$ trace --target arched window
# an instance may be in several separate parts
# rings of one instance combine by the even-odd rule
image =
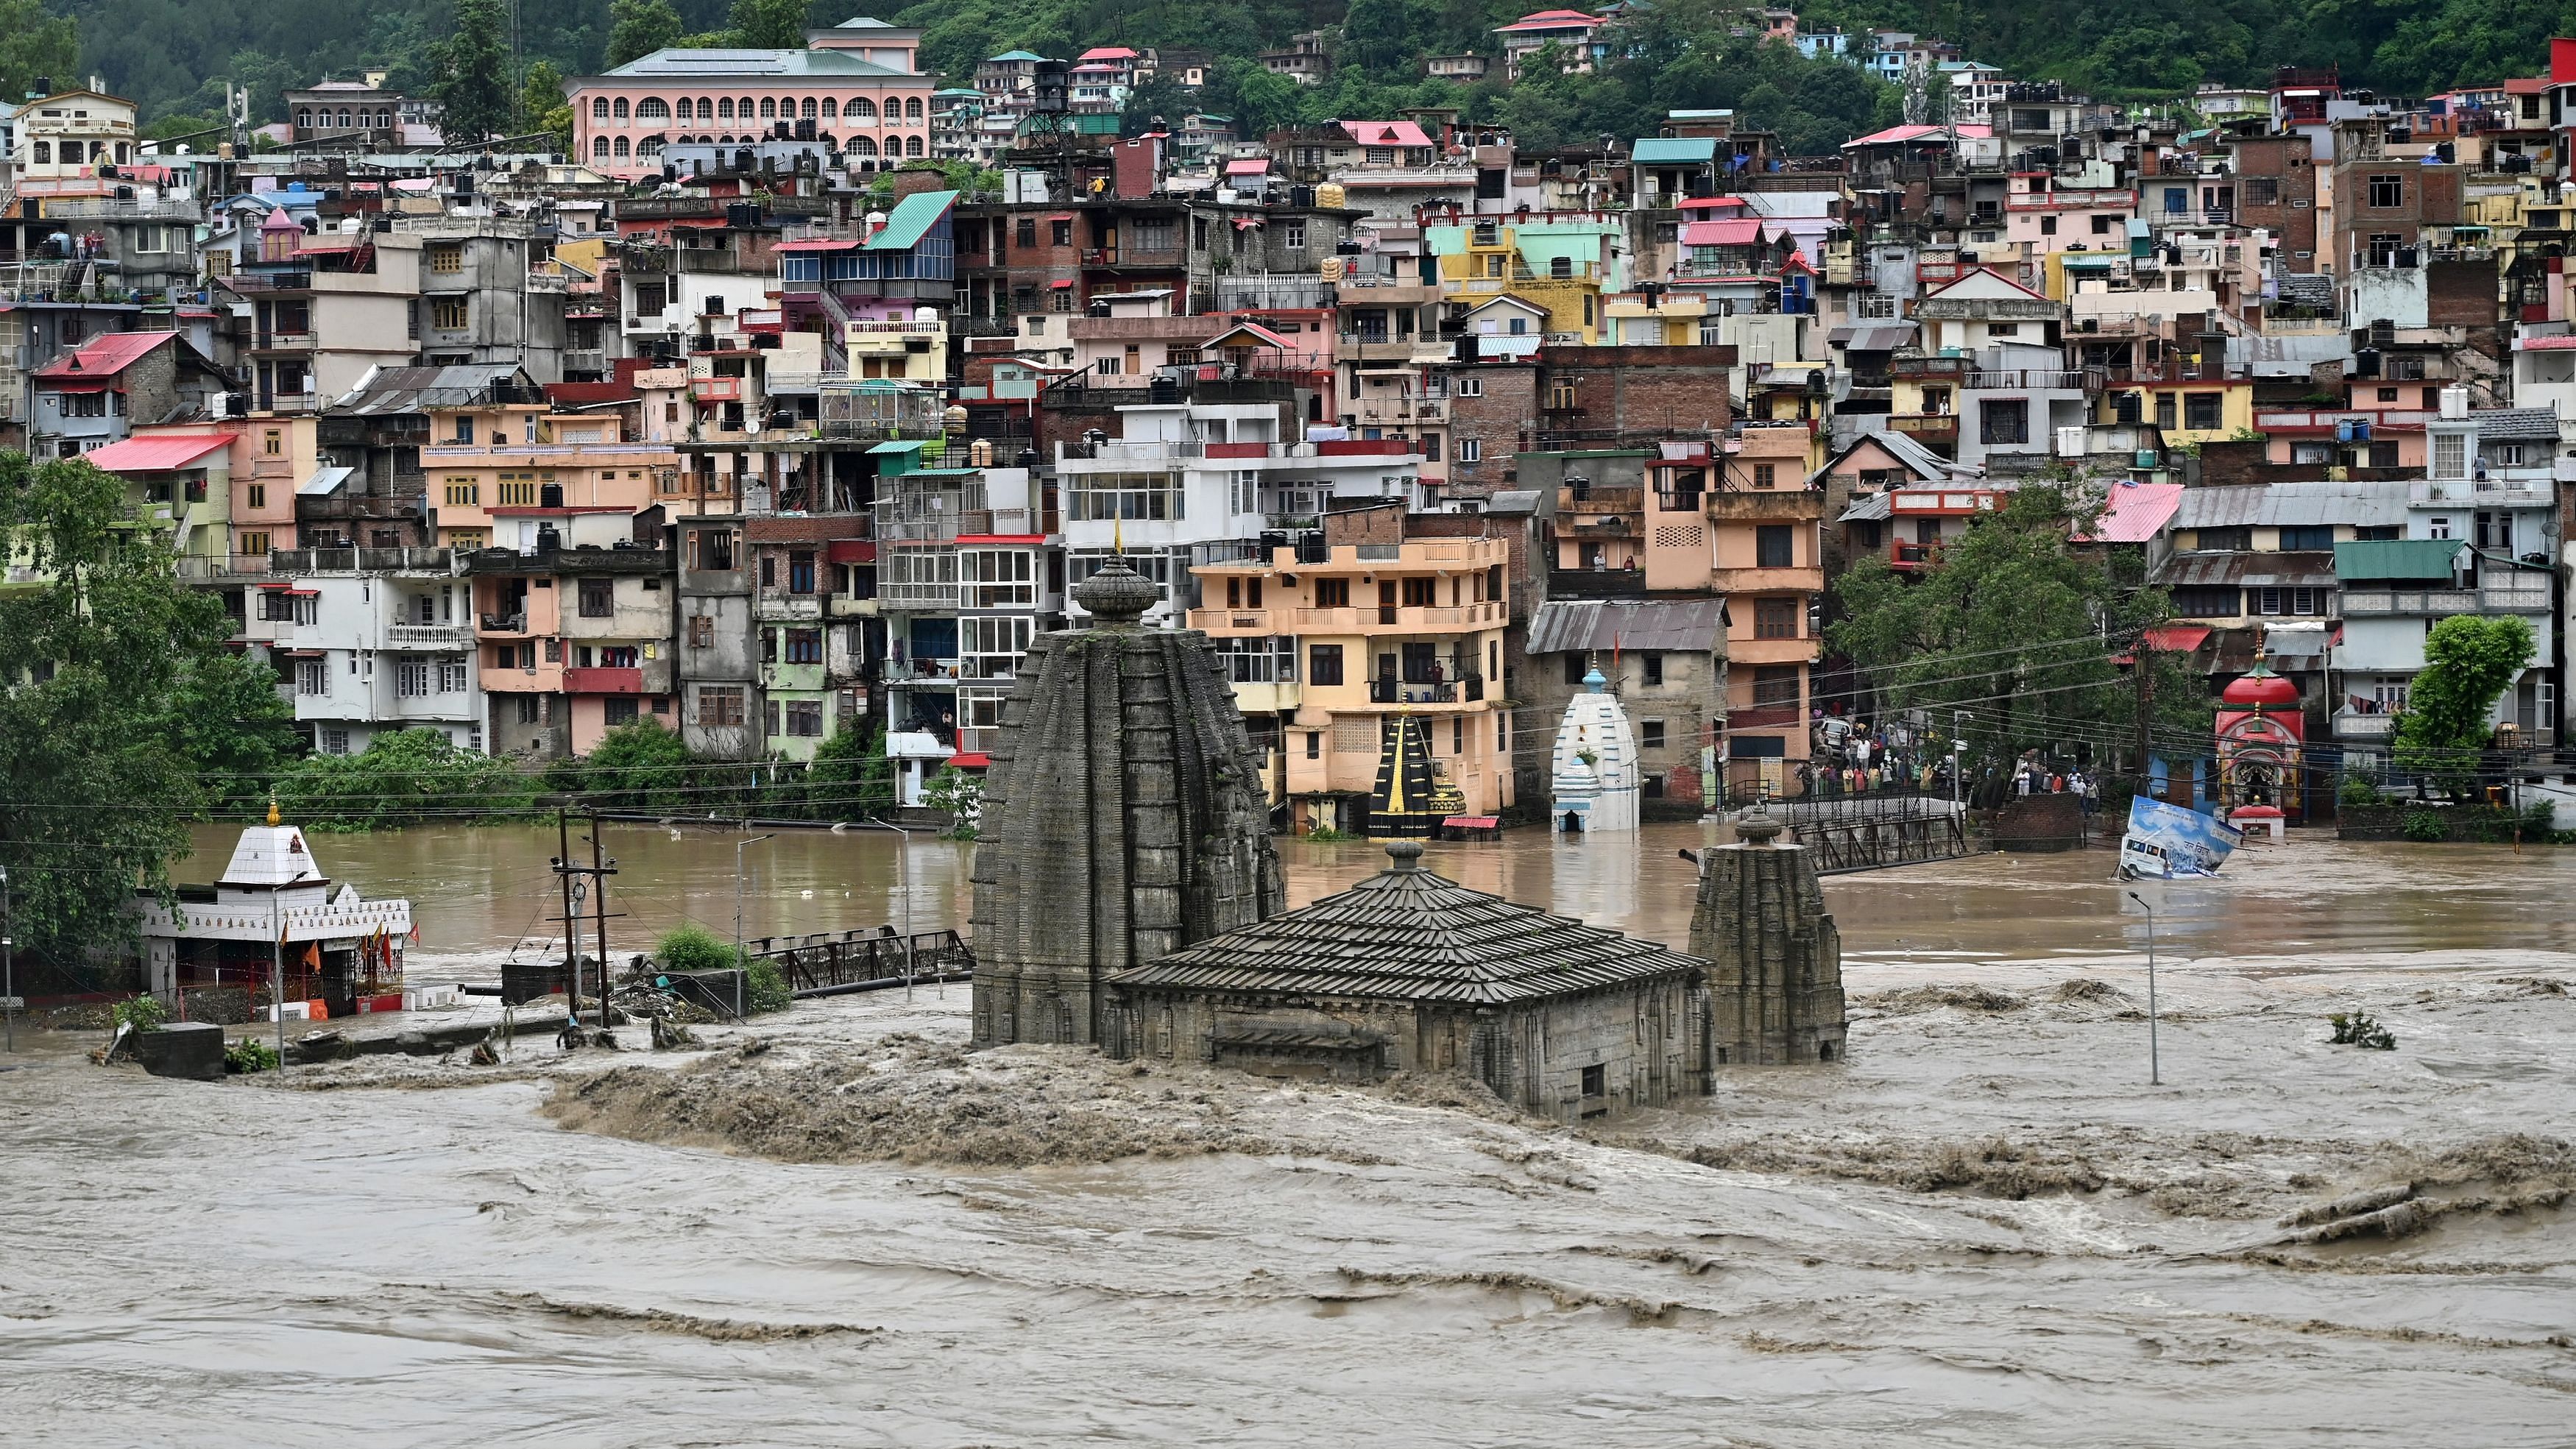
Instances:
[[[874,157],[877,153],[876,142],[865,136],[852,136],[845,147],[849,155],[861,157]]]
[[[630,144],[628,138],[620,136],[614,139],[613,153],[616,159],[627,159],[630,154]]]
[[[802,119],[816,119],[818,115],[817,99],[810,97],[806,97],[801,101],[800,114]]]
[[[747,122],[755,118],[755,107],[753,99],[749,97],[743,97],[739,102],[736,113],[737,119]]]
[[[715,104],[710,98],[700,97],[695,104],[695,118],[700,122],[712,121],[715,117]]]
[[[343,129],[348,129],[352,127],[352,112],[346,109],[339,111],[339,126]]]
[[[906,119],[916,121],[922,119],[924,112],[923,103],[921,99],[917,97],[906,99],[905,106]]]
[[[873,102],[863,97],[853,97],[845,103],[844,114],[847,118],[857,121],[873,121],[876,117],[876,109]]]
[[[827,121],[837,119],[837,103],[835,99],[830,97],[825,97],[820,102],[820,118]]]
[[[669,107],[661,98],[648,97],[637,102],[634,114],[638,121],[654,121],[669,119]]]
[[[663,149],[665,138],[659,135],[653,135],[641,139],[636,145],[636,155],[643,157],[658,156]]]
[[[718,100],[716,114],[717,118],[726,121],[734,120],[734,102],[731,97]]]
[[[621,97],[614,100],[612,111],[613,119],[620,122],[626,121],[629,116],[628,102],[625,98]]]
[[[923,139],[918,136],[907,137],[906,146],[906,152],[909,157],[922,157],[925,153]]]
[[[761,119],[774,119],[776,115],[776,103],[774,98],[764,97],[759,100],[758,114]]]
[[[591,109],[593,119],[599,121],[607,121],[610,116],[610,108],[609,101],[604,97],[594,98]]]
[[[610,143],[608,138],[604,136],[595,136],[592,143],[592,154],[595,159],[607,159],[610,154]]]
[[[298,129],[307,130],[312,129],[312,118],[310,110],[301,110],[297,114],[295,123]]]

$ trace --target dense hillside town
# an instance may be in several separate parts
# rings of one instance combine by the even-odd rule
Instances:
[[[2401,100],[2288,66],[2263,87],[2204,86],[2189,105],[2129,106],[2006,74],[1933,37],[1816,26],[1778,9],[1744,12],[1744,32],[1901,86],[1905,120],[1812,155],[1729,109],[1671,109],[1645,133],[1542,148],[1440,107],[1266,130],[1186,107],[1208,58],[1111,43],[931,74],[918,31],[859,16],[774,48],[668,46],[561,84],[555,122],[515,137],[374,74],[295,79],[269,128],[149,141],[131,101],[55,76],[8,106],[0,243],[0,447],[105,469],[291,703],[302,750],[340,757],[407,729],[530,767],[588,754],[620,727],[658,722],[696,758],[802,769],[837,736],[875,740],[898,805],[984,768],[1029,639],[1085,617],[1072,588],[1118,556],[1161,591],[1146,620],[1216,639],[1284,830],[1358,830],[1389,807],[1385,761],[1418,750],[1457,821],[1531,820],[1547,809],[1557,722],[1596,669],[1626,703],[1644,811],[1694,815],[1720,798],[2119,777],[2176,802],[2331,814],[2336,780],[2385,766],[2438,618],[2518,618],[2534,646],[2484,706],[2480,745],[2546,753],[2561,730],[2562,480],[2576,477],[2576,344],[2562,259],[2573,41],[2496,84]],[[1989,523],[2047,512],[2042,547],[2087,575],[2065,636],[2021,634],[2011,669],[1920,607],[1944,573],[1964,587]],[[1492,65],[1512,84],[1589,71],[1627,43],[1618,12],[1540,11],[1493,30]],[[2296,747],[2242,778],[2228,768],[2223,691],[2247,677]],[[1321,36],[1262,59],[1297,85],[1330,68]],[[1427,56],[1425,74],[1482,77],[1485,55]]]

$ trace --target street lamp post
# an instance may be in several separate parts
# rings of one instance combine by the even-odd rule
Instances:
[[[872,817],[874,823],[896,832],[901,838],[898,857],[899,885],[899,907],[904,943],[906,1002],[910,1003],[914,973],[914,957],[908,862],[909,830],[878,817]],[[939,990],[944,1001],[944,971]]]
[[[737,863],[735,940],[737,963],[737,1021],[744,1019],[743,989],[747,974],[747,958],[744,948],[743,898],[744,874],[744,852],[748,845],[776,838],[773,833],[743,839],[737,845]]]
[[[2148,1015],[2150,1030],[2151,1085],[2160,1085],[2160,1067],[2157,1038],[2157,1011],[2155,981],[2154,909],[2137,893],[2131,890],[2128,897],[2140,906],[2147,916],[2148,968]]]

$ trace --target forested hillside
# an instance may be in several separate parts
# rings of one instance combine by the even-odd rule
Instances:
[[[1722,40],[1733,6],[1710,0],[1656,0],[1640,22],[1644,54],[1604,76],[1463,90],[1419,80],[1421,55],[1493,47],[1491,32],[1541,0],[921,0],[872,8],[881,17],[923,28],[929,63],[962,78],[979,58],[1016,46],[1062,56],[1105,43],[1200,47],[1226,61],[1209,96],[1148,95],[1155,110],[1202,104],[1258,124],[1388,112],[1399,104],[1451,104],[1516,125],[1539,142],[1636,133],[1667,105],[1734,105],[1779,128],[1793,147],[1829,145],[1891,113],[1891,97],[1843,68],[1803,63]],[[2153,100],[2185,92],[2202,80],[2258,80],[2276,63],[2339,64],[2348,81],[2406,96],[2540,69],[2549,35],[2576,27],[2558,0],[2074,0],[1808,0],[1797,8],[1811,24],[1901,28],[1951,39],[2017,78],[2064,78],[2110,99]],[[0,83],[21,87],[61,56],[38,19],[47,11],[77,20],[78,71],[144,103],[147,120],[213,114],[225,80],[250,88],[267,120],[282,86],[378,64],[402,84],[426,86],[454,0],[0,0]],[[611,0],[521,0],[522,56],[576,75],[603,65],[616,27]],[[646,21],[630,33],[716,41],[793,28],[797,0],[614,0]],[[1340,69],[1331,86],[1302,92],[1248,62],[1256,51],[1317,27],[1337,31]],[[871,11],[865,0],[813,0],[802,17],[820,25]]]

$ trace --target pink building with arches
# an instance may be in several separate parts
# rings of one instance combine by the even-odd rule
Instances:
[[[832,28],[807,31],[807,49],[663,49],[598,76],[573,78],[565,83],[574,119],[574,158],[618,179],[640,179],[659,173],[663,148],[683,142],[737,144],[779,135],[832,139],[859,171],[884,170],[930,153],[929,99],[937,81],[918,71],[919,30],[895,28],[872,18],[854,18]]]

